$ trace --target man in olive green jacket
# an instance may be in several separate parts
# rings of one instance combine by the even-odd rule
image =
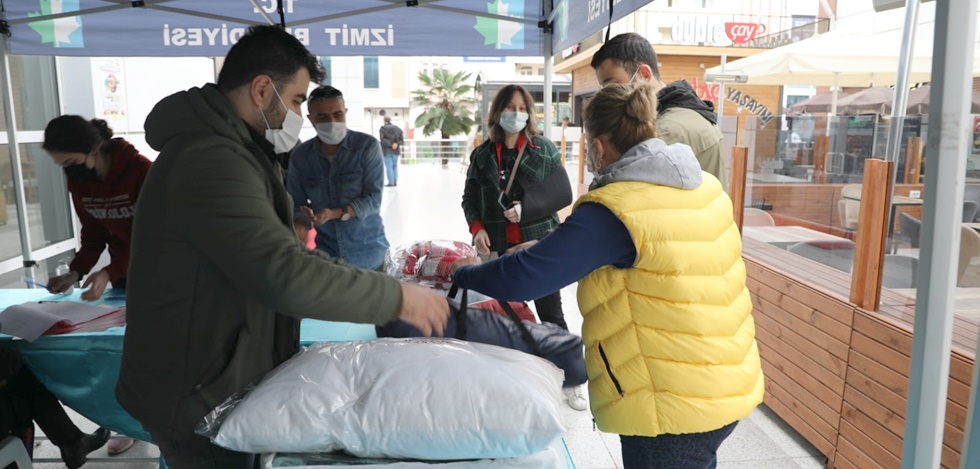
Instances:
[[[657,56],[650,42],[637,33],[625,33],[616,36],[604,44],[594,55],[591,64],[601,85],[613,83],[628,83],[634,80],[649,81],[657,91],[658,113],[656,124],[659,137],[669,143],[683,143],[691,147],[703,171],[713,175],[721,181],[723,187],[727,192],[728,180],[722,142],[723,138],[712,103],[700,99],[689,84],[682,80],[665,85],[660,76]]]
[[[287,32],[269,26],[252,28],[229,52],[217,83],[168,96],[154,107],[145,124],[147,143],[161,152],[142,189],[134,224],[127,302],[128,321],[119,381],[115,392],[119,401],[149,432],[171,469],[187,467],[250,468],[255,457],[218,448],[193,431],[207,412],[299,351],[300,318],[381,324],[397,318],[420,325],[424,331],[441,331],[448,315],[448,303],[429,290],[401,284],[385,274],[357,269],[299,244],[292,230],[293,203],[283,185],[275,155],[295,145],[302,120],[298,114],[311,80],[320,81],[324,75],[318,60]]]

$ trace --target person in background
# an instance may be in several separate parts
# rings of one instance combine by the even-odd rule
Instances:
[[[381,128],[379,133],[380,141],[384,158],[388,182],[387,186],[397,186],[397,181],[399,158],[402,146],[404,142],[402,129],[391,123],[391,118],[387,116],[384,119],[384,124]]]
[[[342,93],[332,86],[321,86],[311,92],[308,104],[309,119],[317,131],[317,136],[296,147],[290,155],[291,168],[287,176],[287,188],[294,201],[296,219],[303,216],[312,221],[316,234],[316,248],[360,268],[382,270],[389,245],[385,235],[380,209],[383,189],[383,161],[378,140],[367,134],[346,128],[347,111]]]
[[[42,146],[57,165],[63,168],[75,210],[81,223],[81,245],[70,265],[68,273],[48,278],[48,288],[53,293],[64,293],[88,273],[98,261],[103,251],[108,247],[110,262],[108,266],[88,276],[82,287],[89,288],[80,297],[88,302],[100,299],[109,283],[116,289],[125,289],[130,255],[130,243],[136,202],[152,163],[132,145],[122,138],[113,138],[113,131],[103,119],[88,120],[76,115],[63,115],[50,121],[46,127]],[[117,438],[109,442],[108,455],[119,455],[135,445],[135,439]]]
[[[717,116],[711,102],[700,99],[691,86],[682,79],[666,85],[661,78],[657,56],[650,42],[637,33],[623,33],[606,42],[593,56],[591,64],[601,85],[639,81],[650,83],[657,92],[658,106],[658,119],[657,126],[659,137],[668,143],[682,143],[691,147],[702,169],[717,178],[727,191],[728,179],[722,141],[723,135],[717,124]]]
[[[77,469],[86,463],[88,454],[104,446],[109,439],[110,433],[106,428],[100,428],[92,434],[83,433],[71,420],[57,399],[34,375],[24,364],[19,354],[11,347],[0,344],[0,440],[10,436],[15,436],[22,440],[28,453],[33,454],[34,428],[35,422],[52,444],[59,448],[62,460],[69,469]]]
[[[747,417],[763,399],[764,385],[738,228],[734,221],[732,203],[716,177],[702,171],[690,147],[657,139],[655,90],[646,83],[616,84],[600,89],[583,112],[587,143],[587,164],[594,177],[590,191],[579,199],[571,215],[552,233],[535,244],[518,246],[518,252],[485,263],[476,257],[456,261],[452,268],[455,285],[505,300],[531,298],[578,281],[578,302],[584,318],[583,331],[591,407],[598,430],[620,434],[625,469],[707,469],[716,467],[716,451],[741,419]]]
[[[64,115],[51,120],[46,127],[42,146],[57,165],[64,170],[75,210],[81,223],[81,246],[70,265],[70,271],[66,274],[50,278],[47,283],[52,293],[62,293],[91,271],[108,245],[111,260],[109,266],[90,275],[82,286],[91,288],[81,296],[89,302],[99,299],[110,282],[114,288],[125,288],[129,259],[131,234],[135,205],[145,178],[152,163],[123,138],[112,138],[113,134],[106,121],[99,119],[88,120],[76,115]]]
[[[159,152],[136,206],[141,215],[135,219],[127,301],[127,321],[116,399],[148,431],[169,468],[250,468],[256,465],[256,456],[220,448],[194,430],[208,412],[300,351],[300,319],[307,318],[381,325],[398,318],[429,334],[443,331],[450,311],[446,299],[421,286],[402,284],[384,273],[362,270],[300,244],[293,229],[294,206],[284,186],[276,155],[291,150],[298,142],[303,120],[300,113],[311,83],[321,81],[325,74],[319,60],[288,32],[275,26],[253,26],[229,49],[216,83],[178,92],[158,102],[145,122],[146,141]],[[375,143],[375,153],[380,165],[380,147]],[[291,161],[290,176],[298,166]]]
[[[489,138],[472,151],[461,204],[477,250],[482,256],[501,255],[510,248],[523,242],[542,238],[559,224],[556,211],[536,215],[522,213],[529,200],[524,200],[524,187],[543,182],[547,176],[561,169],[560,153],[553,143],[537,134],[537,121],[533,113],[534,103],[532,95],[521,85],[506,85],[493,98],[488,117]],[[535,297],[535,308],[541,321],[555,324],[567,330],[562,309],[560,291],[555,289]],[[586,403],[580,387],[565,388],[568,405],[578,410],[585,410]]]

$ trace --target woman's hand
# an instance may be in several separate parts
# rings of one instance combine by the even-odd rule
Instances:
[[[474,237],[474,244],[477,250],[478,254],[484,255],[488,255],[490,252],[490,242],[488,233],[485,229],[481,229]]]
[[[56,294],[64,293],[76,283],[80,280],[80,276],[78,272],[74,271],[71,271],[65,274],[49,278],[47,285],[48,285],[48,292]]]
[[[82,288],[90,288],[80,296],[84,301],[96,301],[102,296],[109,281],[109,274],[104,270],[100,270],[100,271],[90,275],[83,284]]]
[[[513,223],[519,223],[521,219],[521,206],[520,202],[514,202],[510,209],[504,211],[503,214],[507,220]]]
[[[511,254],[518,251],[527,249],[536,244],[539,240],[532,240],[526,242],[515,245],[505,251],[505,254]]]

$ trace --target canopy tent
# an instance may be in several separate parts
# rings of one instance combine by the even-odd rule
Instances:
[[[792,115],[797,115],[807,113],[811,114],[816,113],[825,113],[830,111],[833,97],[833,92],[827,92],[815,96],[795,104],[789,107],[787,114]],[[838,99],[848,95],[844,93],[839,93]]]
[[[848,87],[862,87],[894,84],[897,77],[901,39],[901,31],[892,31],[875,34],[860,34],[839,30],[834,30],[814,37],[727,63],[723,73],[720,66],[709,68],[705,74],[705,81],[735,81],[751,85],[806,85]],[[930,80],[932,61],[932,28],[923,25],[917,33],[914,56],[909,61],[911,82],[924,82]],[[980,58],[974,56],[972,67],[975,76],[980,74]]]
[[[302,2],[294,0],[60,0],[19,0],[6,2],[6,15],[10,27],[9,52],[14,54],[80,56],[222,56],[249,25],[282,23],[314,53],[323,56],[363,55],[370,56],[427,55],[456,56],[551,56],[545,47],[554,43],[561,49],[569,47],[652,0],[594,0],[589,2],[562,0],[333,0],[329,2]]]
[[[25,202],[19,147],[17,142],[8,54],[72,56],[208,57],[223,56],[251,24],[281,24],[318,56],[387,56],[428,55],[451,56],[543,56],[545,60],[544,120],[551,121],[551,67],[556,43],[566,48],[653,0],[443,0],[334,0],[320,2],[288,0],[0,0],[0,30],[4,43],[0,59],[8,142],[13,169],[22,252],[27,277],[33,280],[33,260]],[[551,126],[545,126],[546,137]]]

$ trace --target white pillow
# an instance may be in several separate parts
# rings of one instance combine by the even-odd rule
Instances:
[[[501,347],[442,338],[422,339],[414,338],[315,344],[270,373],[226,418],[213,442],[234,451],[253,453],[284,452],[328,452],[343,449],[357,457],[434,460],[511,458],[542,452],[565,433],[558,419],[563,372],[551,363],[531,355]]]

